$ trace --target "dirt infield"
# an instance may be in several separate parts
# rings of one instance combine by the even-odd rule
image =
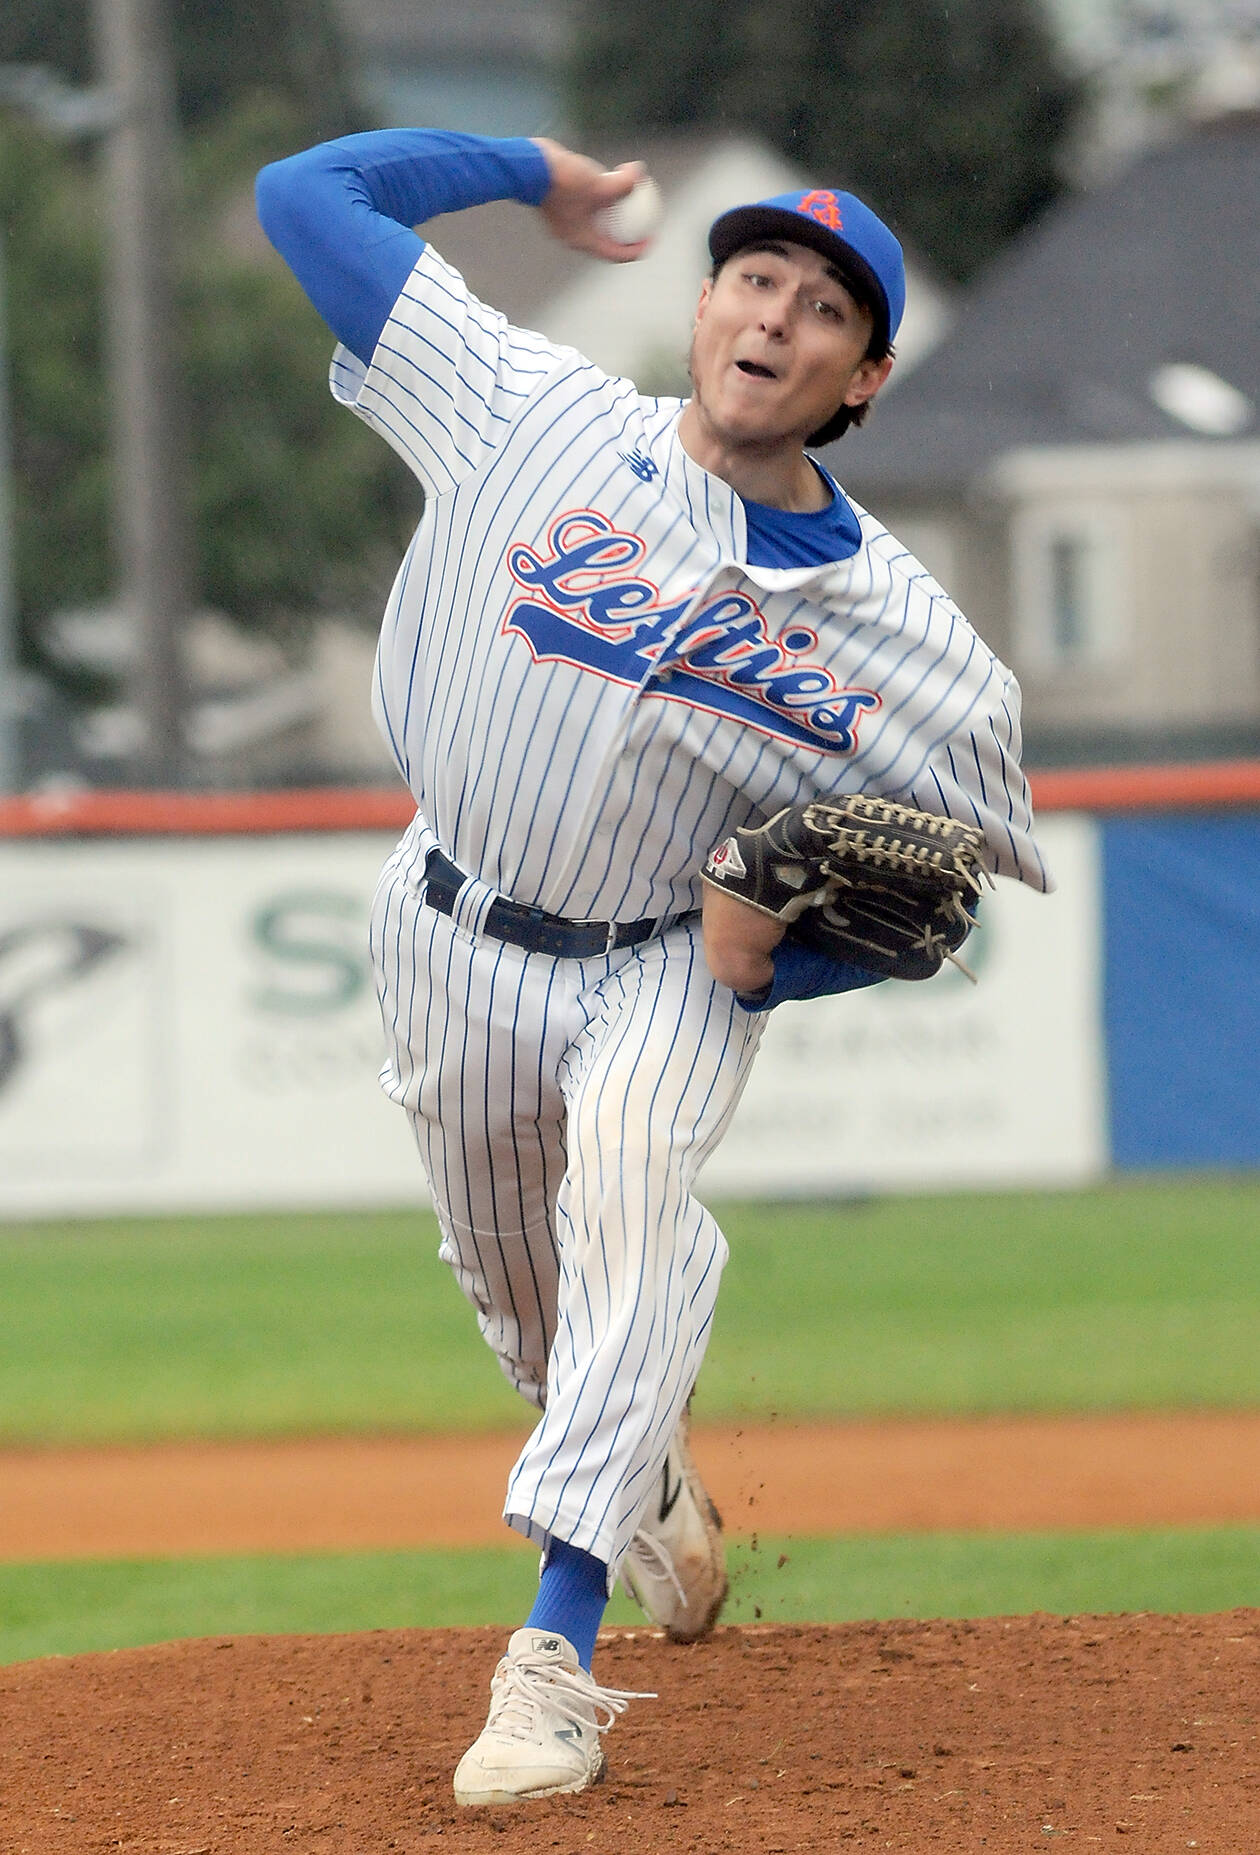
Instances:
[[[1260,1412],[853,1423],[696,1429],[696,1454],[731,1531],[816,1534],[934,1530],[1006,1531],[1260,1521]],[[0,1452],[0,1560],[142,1556],[199,1552],[305,1551],[494,1543],[507,1539],[499,1519],[503,1487],[521,1437],[323,1439],[273,1443],[172,1445],[143,1449]]]
[[[648,1629],[605,1632],[595,1667],[605,1683],[658,1695],[635,1703],[609,1737],[610,1781],[588,1795],[502,1810],[457,1811],[449,1792],[453,1764],[484,1721],[486,1686],[503,1631],[391,1631],[344,1636],[219,1639],[24,1663],[0,1671],[0,1855],[414,1855],[441,1848],[520,1855],[682,1855],[815,1855],[834,1847],[1020,1855],[1052,1845],[1247,1855],[1260,1848],[1260,1610],[1205,1617],[1130,1616],[721,1628],[709,1642],[679,1649]],[[734,1533],[1044,1528],[1260,1520],[1260,1414],[699,1429],[696,1451]],[[496,1513],[519,1437],[383,1439],[0,1454],[0,1556],[11,1559],[462,1543],[504,1538]]]
[[[636,1702],[609,1738],[610,1781],[582,1797],[547,1800],[509,1810],[457,1811],[449,1774],[484,1718],[485,1686],[501,1632],[379,1632],[352,1636],[224,1639],[26,1664],[0,1671],[0,1791],[5,1855],[276,1855],[409,1855],[454,1848],[466,1855],[694,1852],[698,1855],[816,1855],[835,1847],[1021,1855],[1052,1846],[1247,1855],[1260,1848],[1259,1611],[1238,1611],[1208,1618],[1126,1617],[720,1629],[710,1642],[679,1649],[649,1631],[607,1633],[596,1664],[604,1681],[660,1696]]]

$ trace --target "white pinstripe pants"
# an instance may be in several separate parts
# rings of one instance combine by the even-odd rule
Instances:
[[[678,926],[640,946],[588,961],[556,960],[469,932],[423,904],[423,887],[397,855],[386,867],[373,911],[372,948],[388,1048],[381,1084],[412,1118],[442,1231],[441,1249],[510,1382],[544,1410],[510,1477],[503,1517],[541,1546],[558,1536],[608,1562],[611,1584],[701,1365],[728,1246],[711,1214],[690,1194],[695,1175],[726,1129],[750,1069],[761,1027],[706,971],[697,926]]]

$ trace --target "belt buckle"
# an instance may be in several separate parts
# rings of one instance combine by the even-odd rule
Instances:
[[[617,921],[610,921],[607,925],[607,932],[604,953],[606,957],[616,950],[617,943],[618,925]]]

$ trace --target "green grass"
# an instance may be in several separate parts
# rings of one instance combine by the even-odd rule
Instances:
[[[1096,1191],[724,1207],[720,1215],[733,1249],[699,1399],[704,1417],[1254,1406],[1260,1404],[1260,1178],[1210,1178],[1130,1183]],[[51,1442],[519,1426],[524,1413],[479,1340],[473,1319],[437,1258],[433,1220],[404,1213],[184,1219],[0,1226],[0,1442]],[[535,1554],[510,1545],[479,1551],[0,1565],[0,1662],[191,1636],[519,1622],[537,1578]],[[734,1545],[731,1621],[1128,1610],[1205,1611],[1260,1603],[1260,1528],[1228,1527],[1121,1533],[762,1540]],[[618,1596],[609,1621],[631,1622],[637,1613]]]
[[[719,1212],[732,1249],[700,1395],[703,1417],[1249,1406],[1260,1404],[1260,1179],[1160,1179],[1088,1192],[969,1195],[790,1205],[729,1204]],[[492,1427],[519,1424],[523,1409],[500,1377],[436,1251],[432,1218],[399,1213],[207,1218],[0,1226],[0,1442],[48,1442]]]
[[[1255,1406],[1260,1396],[1260,1178],[1148,1182],[1079,1193],[1034,1193],[884,1200],[843,1210],[822,1204],[766,1213],[741,1205],[724,1219],[733,1251],[703,1382],[706,1410],[767,1414],[983,1412]]]
[[[1260,1602],[1260,1526],[1135,1532],[1066,1533],[1008,1536],[947,1534],[827,1539],[761,1538],[756,1550],[738,1541],[731,1550],[733,1592],[724,1621],[835,1622],[859,1618],[1095,1613],[1113,1611],[1211,1612]],[[0,1663],[203,1636],[498,1624],[509,1630],[526,1614],[536,1583],[536,1555],[524,1546],[467,1551],[249,1557],[0,1566]],[[630,1601],[618,1593],[608,1612],[608,1623],[642,1622]]]

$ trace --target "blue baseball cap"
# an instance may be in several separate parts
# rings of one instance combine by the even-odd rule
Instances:
[[[815,249],[838,269],[852,294],[869,309],[875,319],[874,337],[886,348],[894,340],[905,308],[905,279],[902,247],[888,227],[854,195],[830,189],[807,189],[736,207],[717,217],[709,231],[709,249],[715,265],[721,265],[738,250],[771,238],[793,242]]]

